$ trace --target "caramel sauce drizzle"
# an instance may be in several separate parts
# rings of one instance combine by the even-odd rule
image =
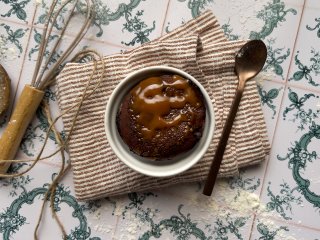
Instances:
[[[160,130],[166,128],[178,126],[182,121],[191,121],[194,114],[191,110],[186,113],[181,111],[175,118],[169,120],[164,118],[164,117],[168,115],[172,109],[183,109],[188,102],[192,106],[197,107],[202,106],[194,90],[189,84],[187,80],[178,75],[172,75],[173,81],[171,82],[166,82],[161,76],[148,78],[142,81],[131,90],[132,100],[131,108],[136,117],[136,120],[139,125],[140,131],[145,139],[149,139],[155,136],[156,130]],[[167,94],[166,89],[171,88],[179,90],[179,94]]]

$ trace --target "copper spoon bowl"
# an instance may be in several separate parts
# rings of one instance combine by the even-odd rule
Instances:
[[[238,77],[238,84],[233,102],[230,109],[226,122],[224,126],[220,140],[218,144],[212,164],[204,187],[203,194],[209,196],[212,194],[213,189],[219,170],[227,143],[238,108],[245,86],[246,81],[250,80],[254,77],[260,72],[264,65],[267,57],[267,49],[263,41],[259,40],[252,40],[248,42],[240,49],[235,58],[235,72]]]

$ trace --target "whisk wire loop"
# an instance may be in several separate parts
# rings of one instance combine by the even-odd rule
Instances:
[[[47,29],[50,22],[51,17],[56,6],[58,2],[58,0],[54,0],[51,5],[49,10],[47,16],[45,23],[43,32],[41,36],[41,41],[39,46],[39,50],[34,71],[31,83],[31,87],[35,85],[36,78],[40,69],[43,56],[43,54],[45,46],[45,42],[47,33],[46,29]]]
[[[36,85],[38,88],[39,83],[41,80],[46,70],[48,69],[53,56],[55,54],[56,50],[60,43],[63,38],[61,37],[59,37],[51,50],[49,55],[46,59],[46,61],[42,68],[42,70],[35,83],[35,87]],[[48,46],[49,41],[53,28],[55,24],[54,24],[62,11],[66,6],[68,4],[74,0],[68,0],[56,11],[55,15],[52,20],[52,25],[51,23],[50,27],[46,33],[47,36],[44,45],[46,46],[42,49],[46,49]],[[62,30],[61,31],[60,36],[63,36],[72,17],[72,14],[70,14],[67,19],[65,24]],[[78,2],[78,0],[76,0],[71,10],[71,12],[73,12]],[[45,55],[45,51],[42,52],[42,57]]]
[[[56,59],[53,58],[56,51],[62,40],[74,14],[76,8],[80,2],[79,0],[67,0],[55,11],[57,5],[60,0],[55,0],[52,4],[48,12],[44,28],[42,35],[39,51],[36,64],[35,69],[31,83],[31,87],[32,86],[38,89],[43,90],[51,84],[59,69],[64,62],[70,55],[87,32],[95,16],[94,12],[94,5],[91,0],[85,0],[84,9],[81,10],[85,13],[85,19],[83,22],[79,31],[74,38],[74,39],[64,52]],[[50,53],[43,65],[42,63],[48,49],[49,40],[52,35],[53,28],[57,22],[57,19],[70,3],[73,3],[69,15],[65,21],[58,38],[50,51]],[[51,66],[50,66],[51,61],[55,61]]]

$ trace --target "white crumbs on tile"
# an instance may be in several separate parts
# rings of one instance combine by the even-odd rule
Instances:
[[[124,210],[127,203],[127,202],[125,198],[120,198],[116,201],[117,203],[114,211],[114,215],[117,216],[123,215],[122,214],[123,210]]]
[[[7,38],[3,37],[5,36],[0,35],[0,59],[5,58],[6,56],[6,54],[8,50],[7,45],[6,47],[7,42]]]
[[[134,220],[136,219],[130,219],[132,220],[128,222],[123,226],[122,227],[121,232],[122,234],[120,236],[120,240],[136,240],[137,233],[140,228],[140,227],[137,221]]]
[[[113,228],[112,226],[108,225],[106,226],[102,224],[95,224],[97,225],[93,226],[93,230],[100,233],[110,233]]]
[[[261,204],[259,196],[257,194],[249,192],[239,188],[235,190],[230,188],[227,182],[221,182],[219,190],[219,194],[223,200],[223,201],[228,208],[234,211],[236,211],[241,215],[248,216],[248,217],[253,213],[265,212],[265,207]]]
[[[264,71],[258,74],[254,79],[258,85],[262,87],[266,79],[267,80],[272,80],[270,81],[277,79],[277,77],[275,73],[270,70],[265,70],[267,71]]]
[[[37,6],[38,6],[42,4],[42,0],[35,0],[36,7]]]
[[[216,0],[213,10],[217,17],[220,22],[228,22],[228,18],[233,15],[232,21],[236,21],[231,25],[237,26],[237,30],[243,39],[247,39],[249,36],[252,30],[262,29],[264,22],[262,21],[257,21],[256,15],[262,10],[267,2],[266,0],[259,1],[253,0],[244,1],[232,0],[227,1],[221,0]],[[225,9],[228,9],[229,15],[225,15]]]

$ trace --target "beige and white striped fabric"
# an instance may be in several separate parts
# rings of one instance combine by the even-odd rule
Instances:
[[[227,41],[216,19],[211,12],[207,11],[197,18],[192,20],[170,33],[156,40],[124,53],[105,57],[103,61],[106,69],[103,81],[98,89],[90,98],[85,100],[79,114],[78,120],[69,144],[69,152],[73,169],[76,196],[80,200],[91,200],[106,196],[112,196],[134,191],[143,191],[165,187],[176,183],[197,181],[205,179],[212,161],[215,149],[218,141],[234,95],[237,81],[234,71],[234,60],[235,54],[246,41]],[[135,70],[154,65],[163,65],[172,66],[184,70],[201,82],[209,94],[213,102],[216,120],[216,128],[213,140],[206,154],[193,168],[177,176],[165,178],[154,178],[142,175],[130,169],[119,160],[113,152],[108,143],[104,128],[104,113],[108,98],[115,87],[128,74]],[[269,151],[269,145],[264,121],[256,86],[254,81],[248,81],[228,143],[220,171],[220,176],[229,176],[237,174],[240,167],[255,164],[264,160]],[[59,105],[62,111],[66,110],[79,100],[91,75],[93,67],[92,63],[79,64],[75,63],[69,63],[57,78],[57,88]],[[74,110],[63,116],[65,131],[70,131]],[[98,83],[99,78],[98,74],[92,79],[92,86]]]

